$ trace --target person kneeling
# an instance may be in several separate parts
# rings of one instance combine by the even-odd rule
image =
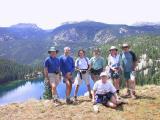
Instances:
[[[93,101],[94,105],[98,104],[98,103],[102,104],[106,106],[108,106],[112,108],[116,108],[117,106],[118,105],[122,103],[122,102],[119,98],[116,92],[116,88],[113,85],[109,80],[109,76],[106,72],[102,72],[100,75],[100,80],[99,80],[94,84],[93,91]]]

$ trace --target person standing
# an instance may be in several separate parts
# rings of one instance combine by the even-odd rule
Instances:
[[[110,53],[108,57],[108,65],[110,69],[109,71],[111,76],[111,78],[113,81],[113,83],[117,91],[116,90],[117,94],[119,94],[120,84],[120,73],[121,69],[120,62],[120,55],[118,54],[118,50],[115,46],[111,46],[110,51],[109,49]]]
[[[73,58],[70,56],[70,49],[69,47],[65,47],[64,50],[64,55],[60,56],[60,69],[62,73],[63,79],[63,80],[66,84],[66,103],[68,104],[72,104],[73,102],[70,98],[71,91],[72,89],[73,77],[72,75],[74,71],[75,67]]]
[[[55,49],[55,47],[51,47],[48,51],[49,55],[50,56],[46,58],[44,64],[44,70],[45,80],[51,87],[52,98],[54,103],[56,106],[59,105],[60,101],[59,101],[57,92],[56,88],[58,85],[60,81],[60,64],[59,59],[55,56],[57,56],[58,50]]]
[[[133,52],[129,49],[130,47],[129,45],[125,43],[125,44],[122,45],[122,50],[123,50],[121,54],[121,59],[123,71],[124,73],[124,77],[126,81],[127,92],[127,96],[128,96],[134,99],[136,98],[135,91],[136,80],[135,71],[136,66],[137,58],[134,52]]]
[[[75,79],[75,83],[76,87],[74,94],[74,98],[77,102],[77,95],[79,87],[79,86],[82,82],[82,80],[84,80],[87,86],[89,94],[89,97],[92,98],[91,90],[90,85],[90,74],[89,76],[90,64],[89,60],[85,55],[85,51],[82,49],[81,48],[78,52],[78,57],[75,62],[75,67],[77,71],[77,75]]]
[[[94,82],[95,82],[100,79],[100,76],[99,76],[101,72],[102,72],[105,67],[105,63],[104,59],[100,54],[100,49],[99,48],[95,48],[93,51],[93,56],[90,60],[91,68],[90,72],[91,70],[91,77]]]

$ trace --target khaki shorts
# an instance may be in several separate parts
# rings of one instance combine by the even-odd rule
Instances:
[[[82,74],[82,79],[80,78],[80,74],[78,72],[77,75],[75,79],[75,83],[73,84],[78,85],[79,85],[83,82],[81,81],[84,80],[86,85],[89,85],[90,84],[89,80],[90,82],[90,77],[89,73]]]
[[[50,79],[50,84],[55,84],[57,86],[60,82],[60,75],[59,74],[49,73],[48,72],[49,81]]]

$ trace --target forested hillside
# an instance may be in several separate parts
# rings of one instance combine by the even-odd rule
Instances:
[[[12,61],[1,59],[0,60],[0,83],[3,83],[15,80],[19,80],[26,79],[25,76],[26,78],[26,74],[29,78],[36,70],[37,68],[38,70],[38,67],[34,67],[34,68],[30,66],[26,65],[21,65],[16,63]]]
[[[123,51],[122,50],[121,47],[123,43],[129,43],[127,44],[131,45],[131,50],[135,52],[138,58],[137,71],[137,79],[138,77],[137,83],[141,85],[148,84],[160,84],[160,36],[143,35],[141,36],[137,36],[124,38],[118,41],[119,42],[114,42],[109,44],[103,45],[101,47],[102,55],[105,59],[108,56],[109,52],[110,51],[108,51],[111,45],[113,45],[117,46],[118,49],[119,47],[119,52]],[[124,86],[124,83],[123,84]]]

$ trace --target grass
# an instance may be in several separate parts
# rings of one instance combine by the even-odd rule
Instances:
[[[44,100],[38,101],[34,100],[30,100],[26,102],[19,104],[12,104],[0,107],[0,120],[7,120],[5,119],[14,120],[30,120],[28,119],[37,120],[88,120],[159,120],[160,116],[160,93],[159,95],[160,90],[160,86],[152,85],[146,85],[142,87],[139,86],[136,88],[138,97],[136,100],[128,99],[129,103],[120,106],[116,109],[112,109],[107,107],[101,106],[100,107],[100,112],[98,113],[93,112],[93,107],[91,102],[88,97],[82,97],[78,98],[79,100],[79,104],[77,105],[67,105],[64,103],[63,105],[56,107],[53,106],[52,101],[48,100]],[[121,91],[122,95],[127,91],[124,89]]]

